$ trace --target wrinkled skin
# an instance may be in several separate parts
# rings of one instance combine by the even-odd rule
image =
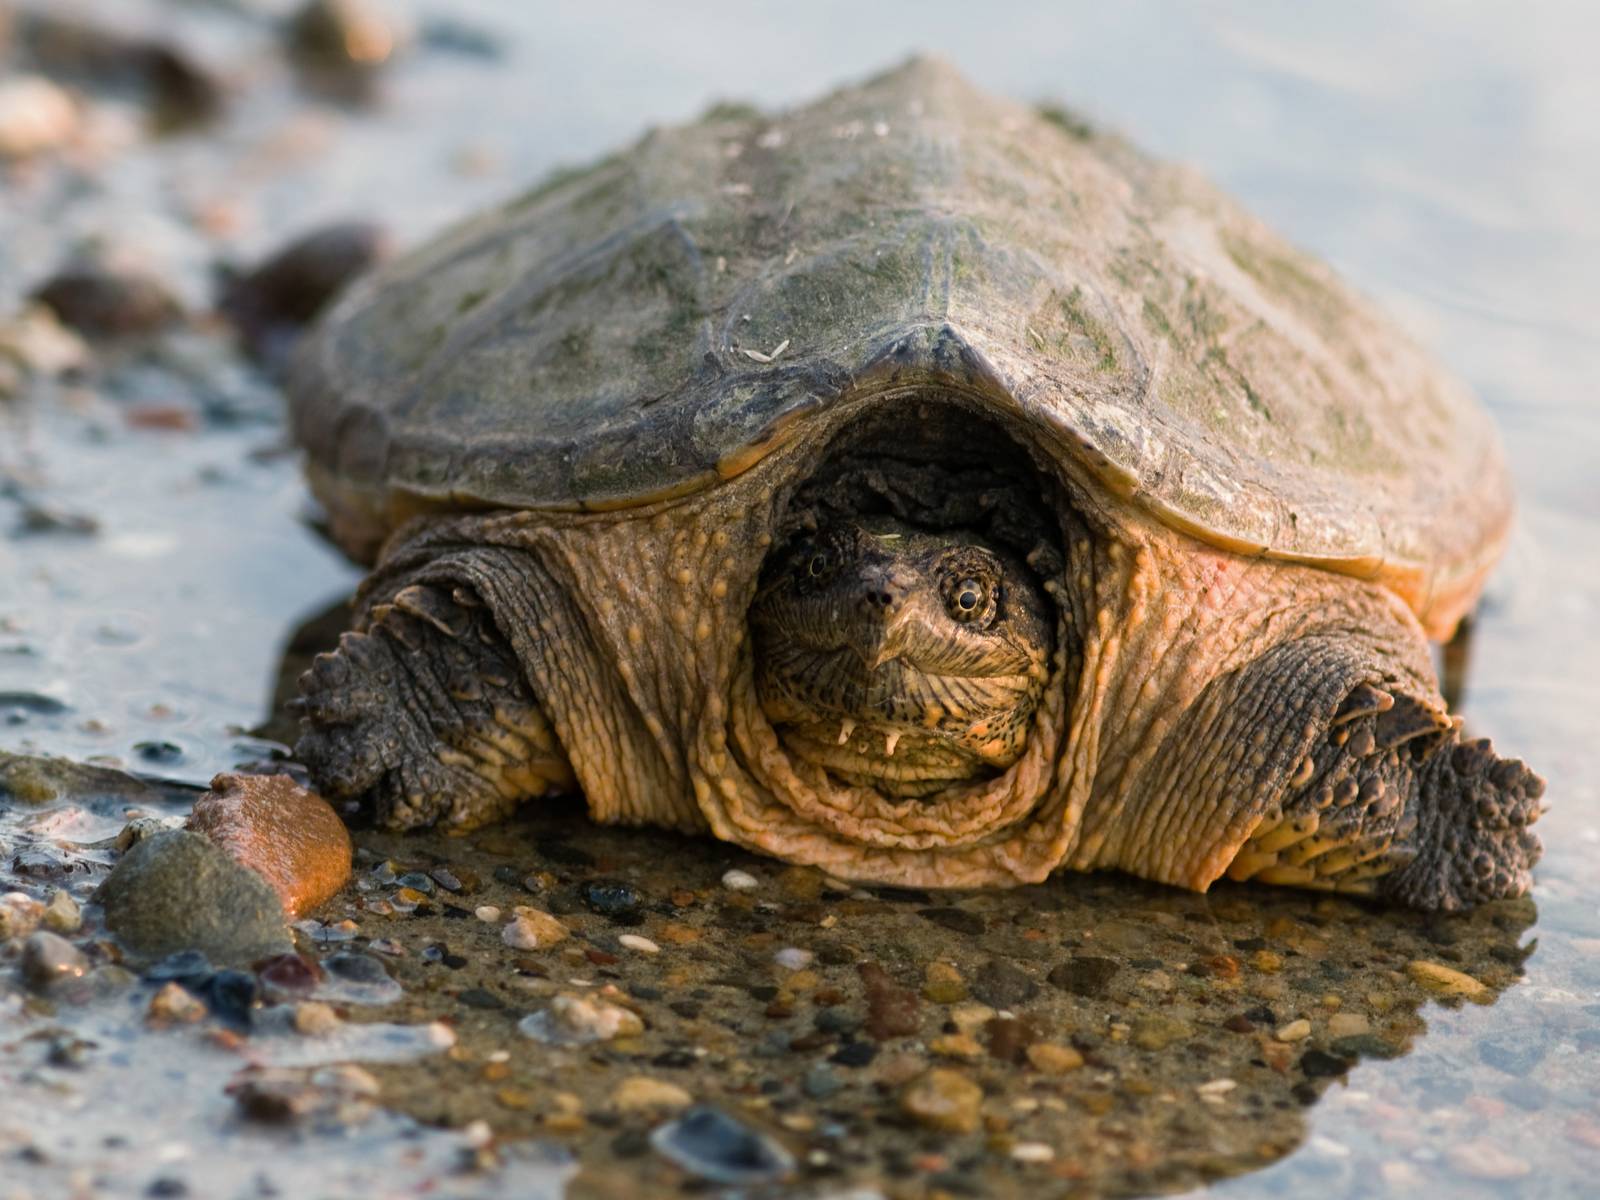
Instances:
[[[362,594],[359,628],[302,680],[307,730],[297,749],[328,794],[370,797],[388,823],[479,825],[546,791],[579,787],[596,819],[694,829],[846,877],[915,886],[993,886],[1040,880],[1054,870],[1115,868],[1200,890],[1224,874],[1454,909],[1526,890],[1539,845],[1529,832],[1543,784],[1522,765],[1462,739],[1441,700],[1418,619],[1393,593],[1361,579],[1214,549],[1138,514],[1074,473],[1023,453],[993,468],[995,482],[1034,476],[1031,494],[1012,504],[996,485],[959,492],[919,485],[964,471],[979,421],[958,412],[945,448],[896,456],[893,445],[866,446],[870,468],[824,469],[850,452],[854,427],[837,421],[721,486],[681,500],[607,514],[505,513],[417,519],[396,533]],[[1005,728],[998,740],[928,713],[928,689],[964,670],[983,682],[979,705]],[[994,636],[973,639],[950,607],[985,570],[1007,590]],[[838,656],[838,675],[799,662],[816,649]],[[881,611],[870,620],[856,601],[872,589]],[[812,578],[819,545],[835,557]]]
[[[750,612],[761,709],[796,755],[849,781],[899,795],[926,795],[950,784],[994,774],[1021,758],[1045,682],[1053,634],[1040,584],[1022,564],[973,538],[950,533],[926,533],[889,518],[840,522],[801,539],[776,558]]]

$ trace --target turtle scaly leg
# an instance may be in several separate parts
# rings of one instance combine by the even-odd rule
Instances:
[[[304,732],[295,750],[323,791],[334,798],[370,796],[380,821],[396,828],[442,821],[462,830],[505,817],[522,799],[573,788],[573,773],[549,723],[527,686],[520,664],[496,626],[489,609],[469,587],[415,583],[368,608],[363,629],[342,635],[338,651],[319,656],[300,681]]]
[[[1458,722],[1440,707],[1363,682],[1353,690],[1296,771],[1277,811],[1268,811],[1227,870],[1231,878],[1383,897],[1420,908],[1455,909],[1524,891],[1539,844],[1527,827],[1538,815],[1543,783],[1519,761],[1499,759],[1486,740],[1461,741]]]

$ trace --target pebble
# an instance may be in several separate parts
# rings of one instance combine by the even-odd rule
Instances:
[[[290,242],[259,264],[227,282],[217,306],[241,332],[249,349],[259,358],[280,359],[298,333],[354,278],[388,256],[391,242],[381,227],[367,222],[341,222],[316,228]]]
[[[51,277],[34,291],[31,297],[50,308],[63,324],[91,339],[149,335],[176,323],[183,315],[182,307],[164,282],[140,271],[107,267],[95,264],[69,268]]]
[[[318,67],[361,72],[373,70],[389,61],[407,38],[407,31],[394,10],[378,0],[309,0],[291,19],[286,31],[290,48],[296,56]]]
[[[642,1075],[628,1077],[622,1080],[613,1091],[610,1098],[611,1104],[619,1113],[651,1112],[668,1110],[675,1111],[688,1107],[694,1101],[690,1093],[673,1083]]]
[[[944,1068],[932,1068],[910,1082],[901,1092],[900,1100],[901,1110],[926,1127],[946,1132],[962,1134],[975,1132],[978,1128],[983,1094],[979,1086],[960,1072]]]
[[[1054,1148],[1044,1142],[1019,1142],[1012,1147],[1011,1156],[1015,1161],[1026,1163],[1043,1163],[1053,1161],[1055,1154]]]
[[[1523,1178],[1533,1171],[1530,1163],[1485,1140],[1474,1140],[1451,1146],[1446,1152],[1446,1158],[1452,1168],[1461,1174],[1482,1180],[1505,1181]]]
[[[292,919],[328,900],[343,887],[351,871],[352,847],[345,823],[323,798],[299,786],[288,775],[218,775],[211,780],[211,790],[197,801],[185,827],[204,836],[244,866],[262,875],[278,894],[286,914]]]
[[[742,870],[736,869],[730,869],[722,875],[721,882],[724,887],[737,892],[754,891],[759,885],[759,881],[752,875]]]
[[[1370,1022],[1363,1013],[1338,1012],[1331,1016],[1328,1021],[1328,1033],[1331,1038],[1335,1038],[1366,1035],[1370,1033]]]
[[[178,982],[168,982],[158,989],[149,1002],[146,1015],[147,1022],[157,1028],[177,1024],[191,1024],[202,1020],[208,1012],[206,1005]]]
[[[733,1185],[752,1185],[779,1180],[794,1170],[795,1160],[784,1147],[717,1109],[699,1105],[656,1129],[648,1140],[656,1152],[697,1178],[716,1184]]]
[[[559,920],[550,914],[528,906],[515,906],[513,919],[502,929],[502,942],[515,949],[530,950],[545,949],[564,941],[569,935],[570,930]]]
[[[868,1010],[865,1026],[868,1035],[879,1041],[916,1034],[920,1028],[920,997],[914,992],[897,984],[879,964],[865,961],[857,967],[865,988]]]
[[[1274,1035],[1278,1041],[1289,1043],[1301,1041],[1309,1037],[1312,1031],[1311,1022],[1307,1019],[1302,1018],[1284,1024],[1277,1028]]]
[[[1492,994],[1487,986],[1472,976],[1439,963],[1427,960],[1414,960],[1407,964],[1406,973],[1415,982],[1429,992],[1438,996],[1463,998],[1478,1002],[1487,1002],[1492,999]]]
[[[23,158],[59,148],[73,137],[78,127],[77,109],[67,91],[42,76],[21,75],[0,83],[0,158]]]
[[[57,934],[73,934],[80,930],[83,922],[80,907],[71,895],[63,889],[58,889],[51,897],[42,914],[42,922],[45,928]]]
[[[816,1064],[809,1069],[804,1076],[801,1083],[802,1090],[807,1097],[817,1100],[826,1099],[837,1093],[843,1087],[843,1082],[836,1071],[826,1064]]]
[[[624,947],[638,952],[652,955],[660,953],[660,945],[648,938],[634,934],[623,934],[618,936],[618,943]]]
[[[796,947],[785,947],[777,952],[774,956],[774,961],[781,967],[787,970],[797,972],[809,966],[814,961],[815,956],[812,952]]]
[[[498,906],[484,905],[476,908],[473,914],[481,921],[492,924],[498,923],[502,915],[502,911]]]
[[[0,895],[0,941],[25,938],[38,928],[44,918],[45,906],[26,893],[11,892]]]
[[[1038,993],[1038,984],[1024,971],[1014,963],[1001,959],[992,959],[976,972],[970,990],[978,999],[996,1008],[1014,1008],[1033,998]]]
[[[88,969],[88,960],[78,948],[57,934],[46,931],[39,931],[30,935],[23,944],[20,967],[23,980],[35,990],[43,992],[58,982],[82,977]]]
[[[331,1006],[321,1001],[303,1001],[294,1007],[293,1024],[295,1031],[305,1036],[326,1036],[342,1026],[343,1022]]]
[[[975,1034],[996,1016],[996,1011],[987,1005],[973,1002],[954,1006],[949,1013],[949,1018],[959,1032],[970,1035]]]
[[[959,1003],[968,997],[968,988],[958,969],[950,964],[936,961],[928,964],[925,970],[925,979],[922,991],[923,997],[931,1002],[945,1004]]]
[[[583,1044],[641,1035],[644,1028],[641,1018],[631,1010],[596,997],[562,993],[553,997],[546,1008],[523,1018],[518,1027],[523,1035],[548,1044],[566,1045]]]
[[[1064,1074],[1081,1068],[1085,1063],[1082,1054],[1073,1047],[1051,1042],[1035,1042],[1027,1047],[1025,1052],[1028,1062],[1041,1073],[1055,1075]]]
[[[1172,1044],[1190,1037],[1193,1031],[1189,1024],[1156,1012],[1136,1017],[1131,1024],[1129,1038],[1133,1045],[1141,1049],[1153,1051],[1163,1050]]]
[[[127,851],[95,894],[105,913],[106,926],[136,959],[153,960],[184,950],[198,950],[220,965],[251,962],[292,950],[278,895],[259,874],[247,869],[199,834],[187,831],[165,831],[138,842]]]
[[[983,1057],[984,1051],[982,1045],[973,1037],[967,1034],[940,1034],[928,1043],[929,1050],[937,1056],[970,1061]]]
[[[1120,964],[1114,960],[1095,956],[1078,956],[1059,964],[1051,970],[1047,977],[1049,983],[1070,993],[1089,998],[1104,996],[1111,979],[1120,971]]]

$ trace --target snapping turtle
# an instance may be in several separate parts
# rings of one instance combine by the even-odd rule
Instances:
[[[546,792],[579,788],[596,819],[695,830],[860,881],[963,887],[1038,881],[1057,868],[1114,868],[1201,890],[1223,874],[1454,909],[1527,889],[1541,780],[1462,734],[1441,698],[1428,651],[1472,606],[1509,529],[1509,483],[1492,424],[1474,400],[1333,276],[1201,181],[1075,123],[982,94],[941,62],[920,60],[775,118],[724,106],[461,225],[347,292],[303,348],[291,384],[294,426],[337,541],[377,565],[360,592],[358,626],[303,677],[301,757],[325,793],[369,798],[387,824],[476,826]]]

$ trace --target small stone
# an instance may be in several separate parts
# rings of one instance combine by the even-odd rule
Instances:
[[[990,1057],[1001,1061],[1019,1064],[1024,1061],[1027,1047],[1039,1038],[1039,1031],[1031,1020],[998,1016],[986,1023],[984,1030],[987,1037]]]
[[[737,869],[729,869],[721,878],[722,885],[732,891],[742,892],[755,890],[759,885],[759,881],[752,875],[747,872]]]
[[[275,362],[292,344],[295,337],[350,280],[390,254],[390,240],[380,227],[366,222],[343,222],[320,227],[291,241],[261,263],[227,281],[217,308],[237,326],[253,355]]]
[[[900,1097],[901,1110],[926,1127],[950,1133],[965,1134],[975,1132],[979,1125],[982,1088],[959,1072],[945,1068],[932,1068],[905,1086]]]
[[[1050,1162],[1055,1158],[1055,1151],[1050,1145],[1040,1142],[1018,1142],[1011,1148],[1011,1156],[1015,1161],[1032,1164]]]
[[[806,1096],[815,1100],[827,1099],[842,1089],[843,1083],[836,1071],[826,1064],[817,1064],[808,1070],[802,1080],[801,1087]]]
[[[559,920],[550,914],[528,906],[515,906],[513,920],[502,929],[502,942],[515,949],[528,950],[546,949],[563,941],[569,936],[569,929]]]
[[[44,920],[45,906],[24,892],[11,892],[0,895],[0,941],[25,938],[33,933]]]
[[[1339,1012],[1331,1016],[1328,1022],[1328,1036],[1332,1038],[1363,1036],[1370,1033],[1370,1022],[1364,1014],[1347,1012]]]
[[[1427,991],[1438,996],[1463,998],[1482,1003],[1492,999],[1492,994],[1487,986],[1472,976],[1439,963],[1426,960],[1415,960],[1407,964],[1406,973],[1415,982]]]
[[[1353,1060],[1344,1058],[1313,1047],[1304,1053],[1299,1062],[1300,1070],[1309,1078],[1334,1078],[1342,1076],[1348,1072],[1354,1064]]]
[[[137,842],[124,855],[95,894],[104,909],[106,924],[135,958],[152,961],[183,950],[198,950],[218,965],[248,963],[292,950],[279,896],[259,874],[244,867],[201,835],[188,831],[164,831]]]
[[[1289,1043],[1301,1041],[1309,1037],[1312,1031],[1311,1022],[1307,1019],[1302,1018],[1280,1025],[1274,1035],[1278,1041]]]
[[[285,912],[292,919],[324,902],[340,891],[350,874],[353,848],[344,822],[324,799],[300,786],[288,775],[218,775],[211,780],[211,790],[197,801],[185,827],[204,836],[241,864],[263,876],[278,894]]]
[[[922,992],[924,998],[935,1003],[948,1004],[959,1003],[968,997],[967,986],[958,969],[950,964],[936,961],[928,964],[925,970],[925,980]]]
[[[1194,1032],[1188,1024],[1160,1013],[1148,1013],[1135,1018],[1130,1027],[1129,1039],[1134,1046],[1144,1050],[1159,1051],[1176,1042],[1186,1039]]]
[[[1049,983],[1070,993],[1091,998],[1103,996],[1111,979],[1120,971],[1120,964],[1113,959],[1091,956],[1079,956],[1054,966],[1047,977]]]
[[[167,982],[153,995],[148,1005],[146,1017],[148,1023],[157,1028],[177,1024],[191,1024],[202,1020],[207,1014],[207,1006],[179,983]]]
[[[983,1056],[984,1052],[983,1046],[970,1035],[958,1033],[940,1035],[932,1039],[928,1045],[929,1051],[938,1056],[969,1061],[977,1060]]]
[[[1478,1179],[1496,1181],[1505,1181],[1523,1178],[1532,1172],[1531,1164],[1488,1141],[1480,1139],[1451,1146],[1446,1152],[1446,1158],[1452,1168],[1461,1174]]]
[[[526,1036],[548,1044],[565,1045],[582,1044],[638,1036],[644,1032],[643,1022],[637,1014],[628,1009],[600,998],[562,992],[553,997],[546,1008],[522,1019],[517,1028]]]
[[[813,962],[815,957],[812,952],[796,947],[785,947],[777,952],[774,956],[774,961],[781,967],[790,971],[799,971],[807,967]]]
[[[858,965],[858,971],[865,987],[868,1011],[865,1029],[870,1036],[879,1041],[916,1034],[920,1028],[919,1010],[920,1000],[917,994],[897,984],[878,963],[865,962]]]
[[[1026,1048],[1026,1058],[1034,1068],[1042,1073],[1052,1075],[1060,1075],[1079,1069],[1085,1064],[1082,1054],[1075,1048],[1057,1043],[1043,1042],[1035,1042]]]
[[[610,1103],[618,1112],[627,1113],[680,1110],[692,1104],[692,1096],[682,1088],[672,1083],[645,1076],[631,1076],[621,1081],[611,1094]]]
[[[182,307],[164,282],[140,271],[87,263],[58,272],[35,290],[31,297],[51,309],[60,322],[88,338],[113,338],[151,334],[176,323],[183,315]]]
[[[286,30],[290,51],[305,65],[319,69],[360,74],[368,73],[388,62],[408,38],[408,31],[394,10],[380,0],[308,0],[291,19]]]
[[[971,987],[972,993],[979,999],[996,1008],[1013,1008],[1024,1003],[1037,994],[1038,985],[1026,972],[1012,962],[1001,959],[992,959],[977,971]]]
[[[776,1181],[789,1174],[795,1167],[794,1159],[786,1149],[735,1119],[714,1108],[700,1106],[689,1109],[676,1119],[661,1126],[650,1135],[649,1144],[660,1154],[693,1176],[711,1183],[738,1186]]]
[[[978,1003],[965,1003],[952,1008],[949,1013],[949,1018],[961,1033],[974,1035],[996,1016],[996,1011],[987,1005]]]
[[[304,1001],[295,1006],[293,1020],[295,1031],[306,1036],[326,1036],[342,1026],[343,1022],[331,1006],[321,1001]]]
[[[1273,951],[1262,949],[1253,953],[1250,960],[1253,967],[1262,973],[1273,974],[1280,972],[1283,965],[1282,957],[1277,953]]]
[[[490,905],[476,907],[474,914],[479,920],[491,924],[498,923],[503,912],[499,907]]]
[[[41,930],[30,935],[23,944],[20,966],[23,979],[33,989],[42,993],[58,982],[82,977],[88,969],[88,960],[78,948],[57,934]]]
[[[625,948],[638,952],[651,955],[659,954],[661,948],[657,943],[648,938],[634,934],[620,934],[618,938],[618,943]]]
[[[80,907],[71,895],[63,889],[58,889],[51,897],[42,915],[42,922],[45,928],[55,933],[68,935],[78,932],[82,925],[82,917]]]
[[[580,898],[589,910],[622,925],[637,925],[644,921],[644,898],[635,887],[623,881],[603,878],[586,881],[579,889]]]
[[[811,903],[820,899],[823,882],[823,874],[814,868],[797,866],[786,868],[778,877],[776,881],[778,892],[786,900],[798,903]]]
[[[71,98],[62,88],[42,76],[22,75],[0,82],[0,158],[24,158],[59,148],[74,136],[79,125],[77,109]]]

